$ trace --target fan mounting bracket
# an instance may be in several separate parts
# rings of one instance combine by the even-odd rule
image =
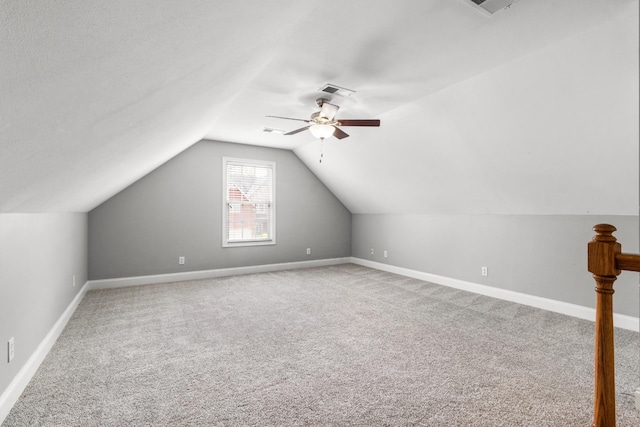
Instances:
[[[316,101],[315,101],[318,107],[322,107],[322,106],[325,102],[329,102],[330,100],[326,98],[317,98]]]

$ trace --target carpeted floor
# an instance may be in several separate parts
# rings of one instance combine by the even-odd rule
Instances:
[[[88,292],[56,344],[2,426],[542,426],[587,426],[591,423],[593,395],[593,323],[363,267],[347,265]],[[640,384],[638,334],[616,329],[617,409],[619,426],[640,426],[640,412],[634,410],[632,392]]]

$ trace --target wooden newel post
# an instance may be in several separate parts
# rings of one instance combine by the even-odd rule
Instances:
[[[621,271],[616,268],[616,255],[621,254],[621,246],[612,234],[616,229],[613,225],[599,224],[592,228],[596,233],[592,241],[588,243],[588,271],[592,273],[596,283],[595,358],[594,405],[594,415],[592,427],[614,427],[616,422],[615,411],[616,407],[615,400],[614,347],[613,306],[614,283]]]

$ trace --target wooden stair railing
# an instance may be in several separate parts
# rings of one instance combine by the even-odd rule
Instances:
[[[599,224],[592,227],[596,234],[592,241],[588,243],[588,271],[592,273],[596,283],[595,358],[594,399],[594,415],[592,427],[614,427],[616,423],[616,417],[614,359],[613,284],[622,270],[640,272],[640,255],[622,253],[621,245],[612,234],[616,229],[613,225]]]

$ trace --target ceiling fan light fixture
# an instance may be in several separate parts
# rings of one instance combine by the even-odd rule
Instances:
[[[335,130],[334,126],[325,124],[314,124],[309,127],[310,131],[314,137],[320,139],[324,139],[332,136]]]

